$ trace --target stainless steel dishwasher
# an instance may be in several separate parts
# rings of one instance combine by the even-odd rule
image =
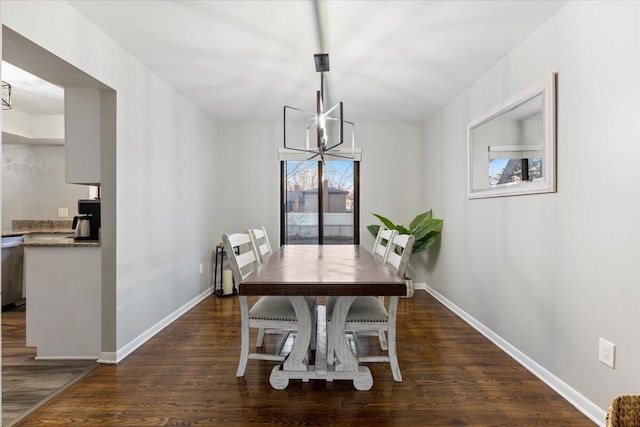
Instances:
[[[18,236],[2,237],[2,307],[7,308],[22,300],[23,296],[23,275],[24,249],[22,243],[25,238],[22,235]]]

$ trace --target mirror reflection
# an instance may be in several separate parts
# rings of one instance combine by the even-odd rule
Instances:
[[[553,180],[553,165],[552,160],[554,148],[552,143],[554,138],[553,125],[553,103],[548,98],[552,95],[546,84],[511,102],[506,103],[502,108],[469,125],[469,150],[470,176],[469,197],[485,197],[554,191]]]

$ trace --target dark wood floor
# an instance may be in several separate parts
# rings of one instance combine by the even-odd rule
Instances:
[[[210,297],[169,326],[118,365],[99,366],[17,425],[70,425],[74,424],[127,426],[204,425],[244,426],[249,425],[349,425],[360,426],[387,425],[410,426],[543,426],[590,426],[592,422],[540,381],[426,293],[419,291],[413,298],[400,300],[398,344],[400,365],[404,382],[394,383],[388,364],[369,364],[375,380],[371,391],[356,391],[351,382],[293,381],[283,391],[273,390],[267,381],[273,362],[249,360],[245,378],[235,378],[239,347],[239,310],[237,298]],[[359,342],[361,348],[375,353],[377,344],[375,337],[363,337]],[[274,346],[275,338],[266,343]]]

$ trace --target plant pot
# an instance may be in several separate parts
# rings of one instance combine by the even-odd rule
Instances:
[[[414,294],[414,284],[412,279],[410,278],[405,278],[405,280],[407,292],[406,296],[402,296],[401,298],[412,298]]]

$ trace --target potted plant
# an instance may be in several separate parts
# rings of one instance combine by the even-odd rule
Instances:
[[[442,219],[434,218],[432,210],[429,210],[416,216],[410,223],[408,227],[394,223],[384,216],[374,213],[373,215],[379,219],[386,228],[393,230],[397,230],[399,234],[412,234],[415,239],[413,249],[413,253],[418,253],[424,251],[440,237],[443,221]],[[413,297],[413,280],[405,275],[405,279],[407,282],[407,297]],[[371,234],[376,238],[380,225],[373,225],[368,225],[367,228]]]

